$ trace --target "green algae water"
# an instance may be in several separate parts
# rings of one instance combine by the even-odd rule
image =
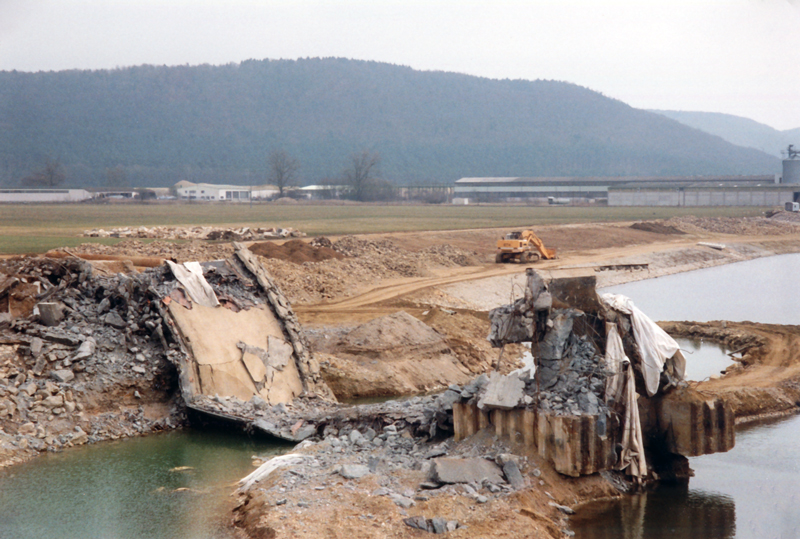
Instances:
[[[252,456],[269,456],[287,452],[292,447],[249,438],[243,435],[212,431],[185,430],[146,437],[72,448],[59,453],[44,454],[29,462],[0,471],[0,539],[26,539],[55,537],[65,539],[230,539],[230,514],[235,499],[231,495],[238,480],[253,471]]]

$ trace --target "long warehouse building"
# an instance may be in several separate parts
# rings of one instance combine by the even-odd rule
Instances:
[[[721,205],[734,206],[771,206],[796,201],[800,198],[800,185],[780,183],[780,176],[768,175],[752,176],[627,177],[519,177],[461,178],[455,182],[454,198],[476,202],[517,201],[531,201],[547,199],[584,201],[588,200],[607,201],[609,206],[711,206]]]

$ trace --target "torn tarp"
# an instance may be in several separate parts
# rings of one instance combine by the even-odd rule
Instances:
[[[642,427],[640,420],[633,372],[629,358],[625,354],[622,340],[614,323],[606,323],[607,341],[605,357],[605,367],[609,373],[606,383],[606,400],[609,405],[623,410],[623,434],[621,444],[622,449],[617,469],[623,470],[628,469],[628,473],[639,481],[647,472],[644,450]]]
[[[186,262],[182,266],[168,260],[167,263],[176,278],[183,286],[190,299],[195,303],[208,307],[216,307],[220,305],[215,293],[213,289],[205,279],[203,275],[203,270],[198,262]]]
[[[654,396],[658,391],[661,374],[667,362],[671,360],[670,370],[676,378],[683,379],[685,370],[685,360],[676,341],[633,304],[632,300],[626,296],[607,293],[600,296],[602,301],[610,308],[631,316],[634,336],[642,359],[642,372],[648,396]]]

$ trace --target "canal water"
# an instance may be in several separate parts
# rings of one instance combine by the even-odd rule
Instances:
[[[268,456],[286,452],[293,446],[259,441],[242,435],[219,432],[184,430],[163,434],[86,446],[43,455],[29,462],[0,471],[0,539],[60,538],[66,539],[231,539],[229,528],[235,483],[254,469],[252,456]]]
[[[754,539],[800,538],[800,415],[737,429],[736,447],[729,452],[690,458],[690,465],[696,473],[687,486],[662,487],[652,492],[623,498],[619,501],[594,503],[580,508],[569,524],[578,539],[630,538],[643,539],[667,538]],[[800,311],[793,293],[800,261],[800,254],[778,256],[617,286],[602,290],[626,295],[632,298],[635,304],[655,320],[728,320],[800,325]],[[704,363],[705,354],[711,354],[713,367],[697,365],[698,370],[689,374],[691,379],[701,379],[725,367],[715,363],[713,357],[723,361],[724,350],[709,343],[694,344],[682,341],[681,348],[697,347],[695,354],[687,355],[687,371],[696,363]]]

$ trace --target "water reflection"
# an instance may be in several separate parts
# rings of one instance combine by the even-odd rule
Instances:
[[[800,324],[800,309],[794,295],[788,292],[795,286],[797,270],[800,265],[800,254],[786,254],[651,279],[605,288],[601,292],[612,292],[630,297],[639,308],[654,320],[679,320],[708,321],[713,320],[750,321],[781,324]]]
[[[736,507],[733,499],[727,496],[691,490],[686,486],[663,486],[653,491],[628,497],[620,502],[598,502],[582,507],[576,516],[572,517],[570,526],[578,539],[693,539],[697,538],[716,539],[728,539],[736,536]]]
[[[724,345],[720,344],[693,339],[677,338],[677,342],[683,352],[686,359],[686,370],[685,379],[692,381],[700,381],[708,378],[712,376],[717,376],[729,366],[734,363],[727,354],[728,350]]]

